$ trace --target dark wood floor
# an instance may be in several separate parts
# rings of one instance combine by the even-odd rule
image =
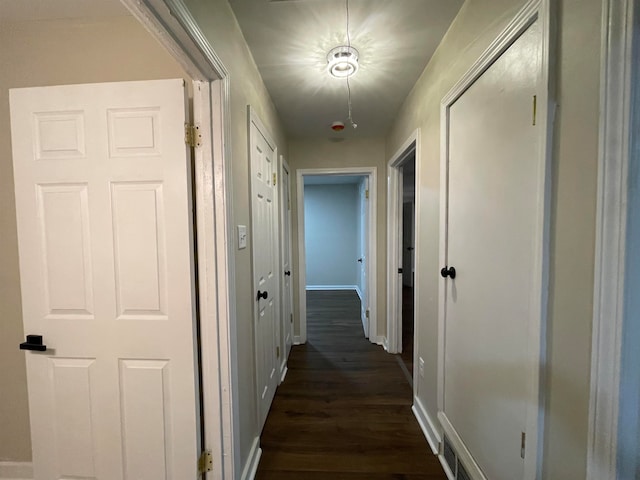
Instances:
[[[359,300],[354,292],[311,291],[307,297],[308,341],[306,345],[293,347],[289,360],[289,372],[277,392],[261,438],[262,456],[256,478],[260,480],[321,480],[447,480],[438,460],[432,453],[411,411],[412,392],[396,358],[365,339],[359,316]]]

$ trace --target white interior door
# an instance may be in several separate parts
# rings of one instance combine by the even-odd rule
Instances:
[[[293,341],[293,314],[292,269],[291,260],[292,256],[291,247],[291,213],[290,190],[290,176],[289,167],[283,158],[281,172],[281,184],[282,192],[281,201],[282,223],[282,276],[283,280],[282,305],[283,313],[282,317],[284,340],[284,351],[282,357],[281,365],[285,366]]]
[[[159,479],[196,478],[199,447],[198,385],[196,368],[190,170],[184,138],[185,96],[183,79],[20,89],[10,91],[12,138],[24,327],[27,335],[42,335],[47,351],[26,353],[35,479]]]
[[[541,66],[541,36],[540,21],[535,21],[450,108],[447,265],[456,269],[455,280],[447,280],[444,376],[444,415],[487,478],[493,480],[523,479],[522,436],[526,431],[528,401],[531,396],[529,379],[533,371],[532,358],[539,353],[528,350],[536,279],[536,246],[543,233],[537,229],[543,178],[539,127],[533,124],[533,99],[537,92]]]
[[[368,213],[369,215],[368,206],[369,178],[366,177],[360,182],[359,189],[359,256],[358,260],[359,264],[359,285],[361,296],[361,316],[365,337],[369,339],[370,331],[369,319],[367,312],[369,303],[368,268],[369,259],[368,258],[368,234],[369,230]]]
[[[276,177],[277,166],[275,145],[268,137],[264,128],[251,112],[250,133],[250,145],[252,210],[251,215],[253,237],[252,241],[255,313],[256,358],[259,425],[261,429],[265,421],[278,384],[277,366],[278,322],[279,274],[277,238]]]

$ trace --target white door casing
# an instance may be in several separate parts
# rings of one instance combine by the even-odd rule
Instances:
[[[10,91],[13,155],[25,334],[42,335],[48,351],[26,353],[35,479],[78,478],[121,479],[196,478],[196,462],[200,448],[195,340],[195,322],[190,167],[184,139],[185,104],[184,81],[172,80],[19,89]]]
[[[546,313],[549,204],[549,162],[550,128],[553,109],[550,99],[548,63],[549,11],[546,1],[530,1],[443,101],[441,235],[441,265],[457,268],[456,279],[442,280],[440,314],[439,421],[473,478],[510,479],[520,478],[533,479],[539,476],[543,417],[540,369],[544,362],[543,327]]]
[[[367,271],[367,281],[368,299],[377,299],[376,268],[377,242],[376,238],[377,226],[377,167],[347,167],[336,169],[332,168],[298,169],[296,175],[297,194],[296,198],[297,210],[297,226],[305,226],[304,211],[304,177],[308,175],[364,175],[368,176],[369,195],[367,219],[368,231],[367,235],[369,260]],[[299,335],[295,339],[296,344],[306,344],[307,336],[306,307],[306,256],[304,228],[298,228],[298,266],[299,317]],[[373,343],[382,344],[383,340],[377,334],[377,306],[375,301],[371,301],[368,305],[369,313],[369,340]]]
[[[255,342],[258,413],[259,431],[264,424],[280,378],[276,350],[279,344],[279,311],[278,306],[279,292],[280,264],[277,238],[278,218],[276,180],[277,164],[277,147],[253,110],[249,108],[251,187],[252,256],[255,309],[254,313],[255,325]]]
[[[283,315],[281,319],[283,336],[282,343],[284,345],[283,352],[281,356],[281,374],[285,373],[287,359],[289,355],[293,341],[293,308],[292,273],[291,228],[290,170],[288,165],[281,154],[280,159],[280,189],[281,195],[280,199],[281,221],[281,255],[282,265],[280,274],[282,281],[282,287],[281,302]]]
[[[358,222],[359,248],[359,278],[358,285],[361,304],[361,319],[363,326],[365,337],[369,339],[370,333],[370,329],[369,320],[367,312],[369,303],[369,295],[367,281],[367,276],[369,260],[368,250],[368,236],[369,232],[368,223],[368,210],[369,180],[367,176],[359,183],[359,218]]]

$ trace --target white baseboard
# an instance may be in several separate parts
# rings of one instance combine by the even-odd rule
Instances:
[[[33,464],[30,462],[6,462],[0,462],[0,479],[5,480],[29,480],[33,479]]]
[[[376,344],[379,345],[384,346],[382,347],[386,350],[384,351],[388,351],[388,344],[387,337],[385,336],[378,336],[376,340]]]
[[[293,339],[293,345],[302,345],[303,343],[300,336],[294,336]]]
[[[256,437],[253,443],[246,463],[242,473],[241,480],[254,480],[256,475],[259,463],[261,457],[262,451],[259,445],[260,438]]]
[[[429,444],[434,455],[439,455],[438,446],[441,441],[441,437],[433,421],[426,410],[424,406],[418,397],[414,395],[414,403],[412,407],[412,410]]]
[[[362,292],[359,286],[357,285],[354,286],[354,287],[359,298],[362,303],[364,301],[363,298],[364,297]]]
[[[358,287],[355,285],[307,285],[306,290],[316,291],[325,290],[357,290]]]
[[[288,371],[288,367],[286,363],[282,366],[281,370],[281,374],[280,383],[284,382],[286,376]]]

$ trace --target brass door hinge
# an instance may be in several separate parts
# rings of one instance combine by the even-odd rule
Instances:
[[[290,323],[293,323],[293,315],[291,312],[290,317]]]
[[[533,108],[532,106],[533,112],[533,126],[537,125],[536,124],[537,116],[537,95],[534,95],[533,98]]]
[[[276,348],[277,358],[280,358],[280,348],[278,345]]]
[[[277,182],[276,181],[276,173],[273,173],[273,185],[275,186]]]
[[[367,190],[369,189],[365,190],[365,198],[368,199],[369,197],[369,190]]]
[[[198,473],[200,474],[212,471],[213,469],[213,458],[211,450],[204,450],[201,454],[198,460]]]
[[[366,319],[367,318],[371,317],[370,316],[370,311],[368,308],[365,312]]]
[[[524,432],[522,432],[521,437],[521,458],[524,459],[525,457],[526,439],[526,433]]]
[[[192,125],[185,122],[185,143],[191,147],[195,148],[201,146],[202,137],[199,125]]]

